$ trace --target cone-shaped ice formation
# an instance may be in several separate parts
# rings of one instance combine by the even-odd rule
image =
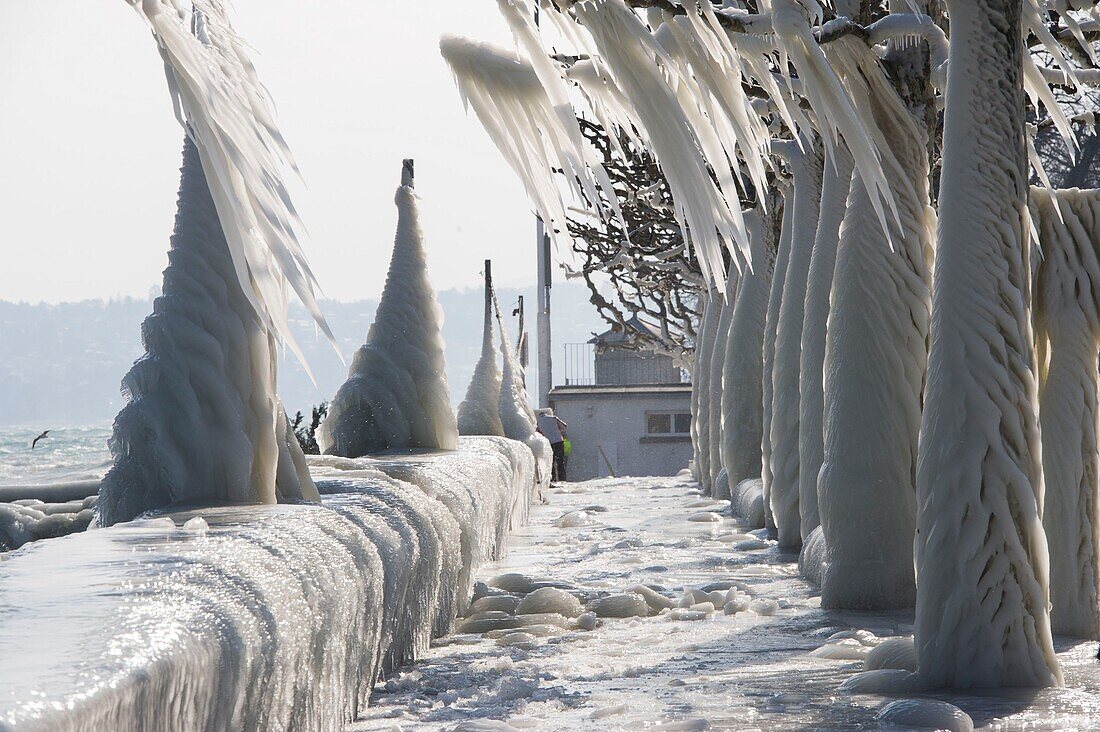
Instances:
[[[413,183],[412,160],[406,160],[395,200],[399,214],[395,244],[383,293],[365,344],[355,354],[347,379],[330,403],[329,414],[320,429],[321,450],[326,454],[355,457],[392,449],[421,448],[455,449],[458,431],[446,379],[443,341],[441,335],[442,313],[427,274],[427,264]]]
[[[485,260],[485,273],[484,313],[482,350],[466,393],[466,397],[459,407],[457,416],[458,430],[461,435],[485,435],[504,436],[500,415],[501,373],[499,359],[501,355],[496,345],[493,296],[491,274],[491,261]]]
[[[183,7],[161,0],[133,4],[152,29],[163,59],[178,119],[188,127],[178,211],[161,297],[142,327],[146,352],[123,381],[129,403],[117,417],[111,445],[116,463],[102,484],[97,512],[103,524],[130,519],[143,511],[183,502],[274,502],[278,499],[318,498],[275,393],[276,333],[287,337],[286,290],[293,287],[327,336],[332,336],[313,299],[315,282],[297,238],[298,219],[279,171],[294,162],[273,120],[270,102],[219,2],[198,0]]]
[[[1045,486],[1043,520],[1051,558],[1050,580],[1053,630],[1058,633],[1093,639],[1100,637],[1100,517],[1098,437],[1098,382],[1097,359],[1100,348],[1100,265],[1096,243],[1100,238],[1100,190],[1053,190],[1032,188],[1031,203],[1043,255],[1035,276],[1035,321],[1041,357],[1040,408]]]
[[[510,340],[494,293],[493,303],[500,334],[503,363],[502,378],[499,402],[499,414],[505,436],[511,439],[523,442],[530,448],[535,457],[538,481],[544,482],[549,480],[552,460],[552,450],[547,439],[536,431],[536,417],[530,405],[524,382],[523,371],[515,352],[510,345]]]
[[[1043,484],[1034,344],[1029,308],[1031,275],[1027,234],[1027,183],[1022,78],[1023,55],[1019,0],[947,0],[951,19],[951,58],[947,94],[936,264],[932,295],[931,339],[917,472],[916,641],[922,682],[938,687],[1035,687],[1061,684],[1061,674],[1052,643],[1048,605],[1048,552],[1041,521]]]
[[[116,419],[111,445],[115,463],[100,488],[97,510],[100,522],[107,525],[130,519],[146,511],[183,503],[276,503],[276,497],[317,499],[296,438],[291,433],[274,391],[276,344],[240,287],[226,239],[206,181],[196,145],[189,137],[185,143],[178,213],[162,290],[141,330],[147,352],[124,378],[124,389],[129,402]]]

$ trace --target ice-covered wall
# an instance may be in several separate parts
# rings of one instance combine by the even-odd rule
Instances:
[[[365,343],[355,354],[347,379],[330,403],[328,416],[320,427],[319,440],[323,453],[356,457],[391,449],[422,448],[454,449],[458,433],[445,373],[444,345],[441,334],[443,316],[427,273],[427,264],[412,173],[412,160],[404,161],[402,181],[394,199],[398,209],[397,231],[386,283]]]
[[[502,375],[500,361],[501,355],[497,347],[495,334],[493,294],[488,275],[485,283],[484,304],[483,340],[481,354],[475,368],[464,399],[457,411],[457,424],[460,435],[504,435],[499,408]]]
[[[380,671],[423,654],[431,637],[447,632],[469,593],[471,572],[481,562],[501,556],[508,528],[523,520],[535,489],[533,456],[520,443],[496,437],[461,438],[457,452],[396,457],[384,462],[327,457],[311,458],[323,504],[221,507],[159,516],[32,545],[11,555],[0,567],[0,728],[60,730],[339,729],[363,708]]]
[[[1051,557],[1050,570],[1051,623],[1055,633],[1095,639],[1100,637],[1100,519],[1098,432],[1098,355],[1100,351],[1100,259],[1097,247],[1100,230],[1100,190],[1053,190],[1032,188],[1030,199],[1042,257],[1037,262],[1034,290],[1036,336],[1040,351],[1039,399],[1045,486],[1043,520]]]

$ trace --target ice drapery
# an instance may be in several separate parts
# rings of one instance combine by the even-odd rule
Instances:
[[[146,511],[183,503],[275,503],[278,498],[318,498],[275,392],[277,345],[240,286],[195,142],[185,139],[178,212],[162,288],[152,313],[141,326],[146,353],[124,378],[123,387],[128,403],[117,416],[110,444],[115,463],[100,487],[97,512],[100,523],[107,525],[131,519]]]
[[[877,58],[860,44],[836,45],[858,107],[868,116],[868,128],[875,130],[901,223],[888,241],[879,225],[862,179],[854,177],[838,248],[824,368],[824,462],[818,481],[821,521],[830,559],[822,589],[824,607],[866,610],[909,607],[914,603],[913,546],[915,527],[915,474],[927,348],[934,215],[929,207],[926,139],[884,73]]]
[[[780,546],[797,549],[802,543],[799,503],[799,389],[802,331],[804,317],[807,278],[819,214],[822,180],[822,162],[820,152],[811,144],[805,144],[806,151],[799,150],[795,141],[773,142],[773,150],[787,161],[792,173],[794,196],[789,252],[781,290],[776,328],[774,360],[772,366],[772,411],[770,429],[770,457],[771,479],[769,498]]]
[[[1054,190],[1031,188],[1031,204],[1043,257],[1037,263],[1034,285],[1036,336],[1040,351],[1040,376],[1039,397],[1045,491],[1042,515],[1051,557],[1050,581],[1051,621],[1055,633],[1095,639],[1100,637],[1100,556],[1100,497],[1098,493],[1098,355],[1100,351],[1100,262],[1096,241],[1100,240],[1100,190]]]
[[[346,381],[333,398],[319,432],[322,452],[352,458],[391,449],[420,448],[455,449],[458,432],[445,373],[444,343],[441,334],[443,315],[427,272],[427,261],[419,219],[418,200],[413,187],[412,160],[404,161],[401,184],[394,199],[398,209],[397,233],[385,286],[365,344],[356,352]]]
[[[1029,318],[1030,265],[1027,245],[1026,161],[1021,70],[1022,45],[1019,0],[947,0],[952,24],[935,276],[932,293],[931,340],[917,473],[916,641],[921,679],[934,687],[1034,687],[1060,684],[1061,674],[1053,651],[1048,610],[1048,549],[1040,518],[1043,492],[1033,334]]]
[[[778,202],[772,201],[768,210],[758,208],[746,214],[754,269],[742,274],[738,286],[723,363],[722,410],[722,458],[731,490],[744,480],[760,479],[763,418],[763,342],[769,289],[776,256],[776,219]]]
[[[501,370],[499,361],[501,355],[496,345],[493,296],[491,282],[487,275],[484,290],[484,309],[482,350],[464,399],[458,408],[457,421],[459,433],[463,435],[504,435],[500,414]]]

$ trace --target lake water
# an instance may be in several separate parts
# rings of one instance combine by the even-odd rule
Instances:
[[[107,443],[112,431],[109,425],[60,428],[53,430],[31,450],[31,442],[43,430],[30,427],[0,427],[0,484],[33,484],[63,482],[101,478],[110,467],[110,454]]]

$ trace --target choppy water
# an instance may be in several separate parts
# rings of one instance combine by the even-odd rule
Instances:
[[[53,430],[31,450],[32,440],[43,430],[30,427],[0,427],[0,484],[34,484],[64,482],[101,478],[110,466],[110,455],[107,444],[111,431],[108,425],[59,428]]]

